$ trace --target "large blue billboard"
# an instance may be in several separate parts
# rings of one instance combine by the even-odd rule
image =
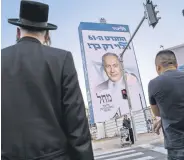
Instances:
[[[121,60],[120,62],[119,56],[120,54],[126,46],[128,41],[130,38],[130,34],[128,25],[111,24],[97,23],[81,22],[78,29],[80,42],[81,52],[84,72],[86,87],[86,94],[87,92],[90,120],[90,124],[93,124],[97,122],[104,122],[114,118],[115,115],[119,114],[121,115],[129,113],[129,108],[127,100],[122,98],[122,91],[125,87],[124,79],[122,73]],[[127,50],[123,60],[125,68],[127,82],[133,111],[139,110],[146,106],[146,104],[141,82],[138,68],[134,51],[132,42]]]

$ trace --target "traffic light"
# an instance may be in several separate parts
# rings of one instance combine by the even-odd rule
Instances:
[[[184,8],[182,11],[183,17],[184,15]]]
[[[124,90],[121,90],[123,99],[127,99],[128,98],[126,89],[122,89]]]
[[[157,14],[160,12],[155,10],[157,6],[158,5],[153,5],[153,4],[151,0],[147,0],[147,2],[145,6],[147,17],[149,22],[149,26],[150,25],[154,28],[157,24],[159,20],[160,18],[161,20],[161,17],[157,17]]]

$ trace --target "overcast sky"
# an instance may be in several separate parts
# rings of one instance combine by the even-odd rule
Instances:
[[[144,12],[143,2],[147,1],[145,0],[101,0],[95,0],[91,1],[87,0],[41,0],[39,1],[44,2],[50,5],[50,9],[49,22],[53,23],[58,25],[58,30],[51,33],[52,39],[52,46],[68,50],[72,52],[74,57],[75,62],[79,77],[80,84],[84,97],[85,102],[87,102],[86,98],[85,89],[85,84],[82,65],[80,48],[78,34],[78,27],[80,22],[98,22],[100,17],[105,17],[108,23],[121,24],[125,24],[129,25],[132,34],[142,17]],[[147,86],[150,80],[156,76],[155,68],[154,63],[155,54],[160,50],[160,45],[162,45],[166,48],[171,47],[184,43],[184,18],[182,15],[182,11],[184,8],[184,0],[153,0],[154,3],[158,5],[159,13],[162,18],[156,28],[149,27],[146,20],[143,25],[137,34],[133,42],[135,49],[145,94],[147,100]],[[19,15],[19,10],[20,0],[2,0],[2,48],[6,47],[15,43],[15,39],[16,27],[13,26],[7,23],[7,18],[17,18]]]

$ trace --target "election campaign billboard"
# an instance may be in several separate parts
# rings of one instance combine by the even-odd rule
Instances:
[[[121,62],[120,55],[124,48],[126,47],[127,43],[131,36],[129,31],[129,27],[130,26],[126,25],[95,23],[81,22],[79,26],[79,34],[82,57],[85,78],[88,101],[90,109],[91,123],[102,122],[112,119],[116,116],[120,116],[129,113],[129,108],[127,99],[123,99],[122,92],[125,88],[124,78],[123,78]],[[137,63],[132,42],[126,51],[123,59],[125,68],[127,83],[128,81],[128,88],[133,111],[136,111],[146,107],[146,104],[140,77]]]

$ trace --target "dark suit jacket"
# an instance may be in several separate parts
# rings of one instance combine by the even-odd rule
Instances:
[[[93,160],[93,155],[90,134],[88,126],[88,123],[85,112],[85,108],[81,92],[76,71],[71,53],[63,50],[42,45],[37,39],[26,37],[20,40],[16,45],[3,49],[2,50],[1,58],[2,62],[2,98],[1,96],[2,104],[1,108],[2,116],[1,122],[2,128],[2,157],[3,157],[15,160],[39,159],[48,160],[52,159],[65,160],[70,160],[69,156],[74,155],[74,160]]]
[[[100,92],[104,90],[107,90],[108,89],[108,85],[109,81],[108,79],[107,81],[105,81],[97,86],[96,89],[96,90]]]
[[[96,91],[101,92],[101,91],[109,89],[108,83],[109,85],[109,80],[108,80],[106,81],[105,81],[100,84],[96,87]],[[122,84],[124,84],[124,81],[122,79]]]
[[[130,119],[123,119],[123,126],[129,129],[131,128],[131,124]]]

